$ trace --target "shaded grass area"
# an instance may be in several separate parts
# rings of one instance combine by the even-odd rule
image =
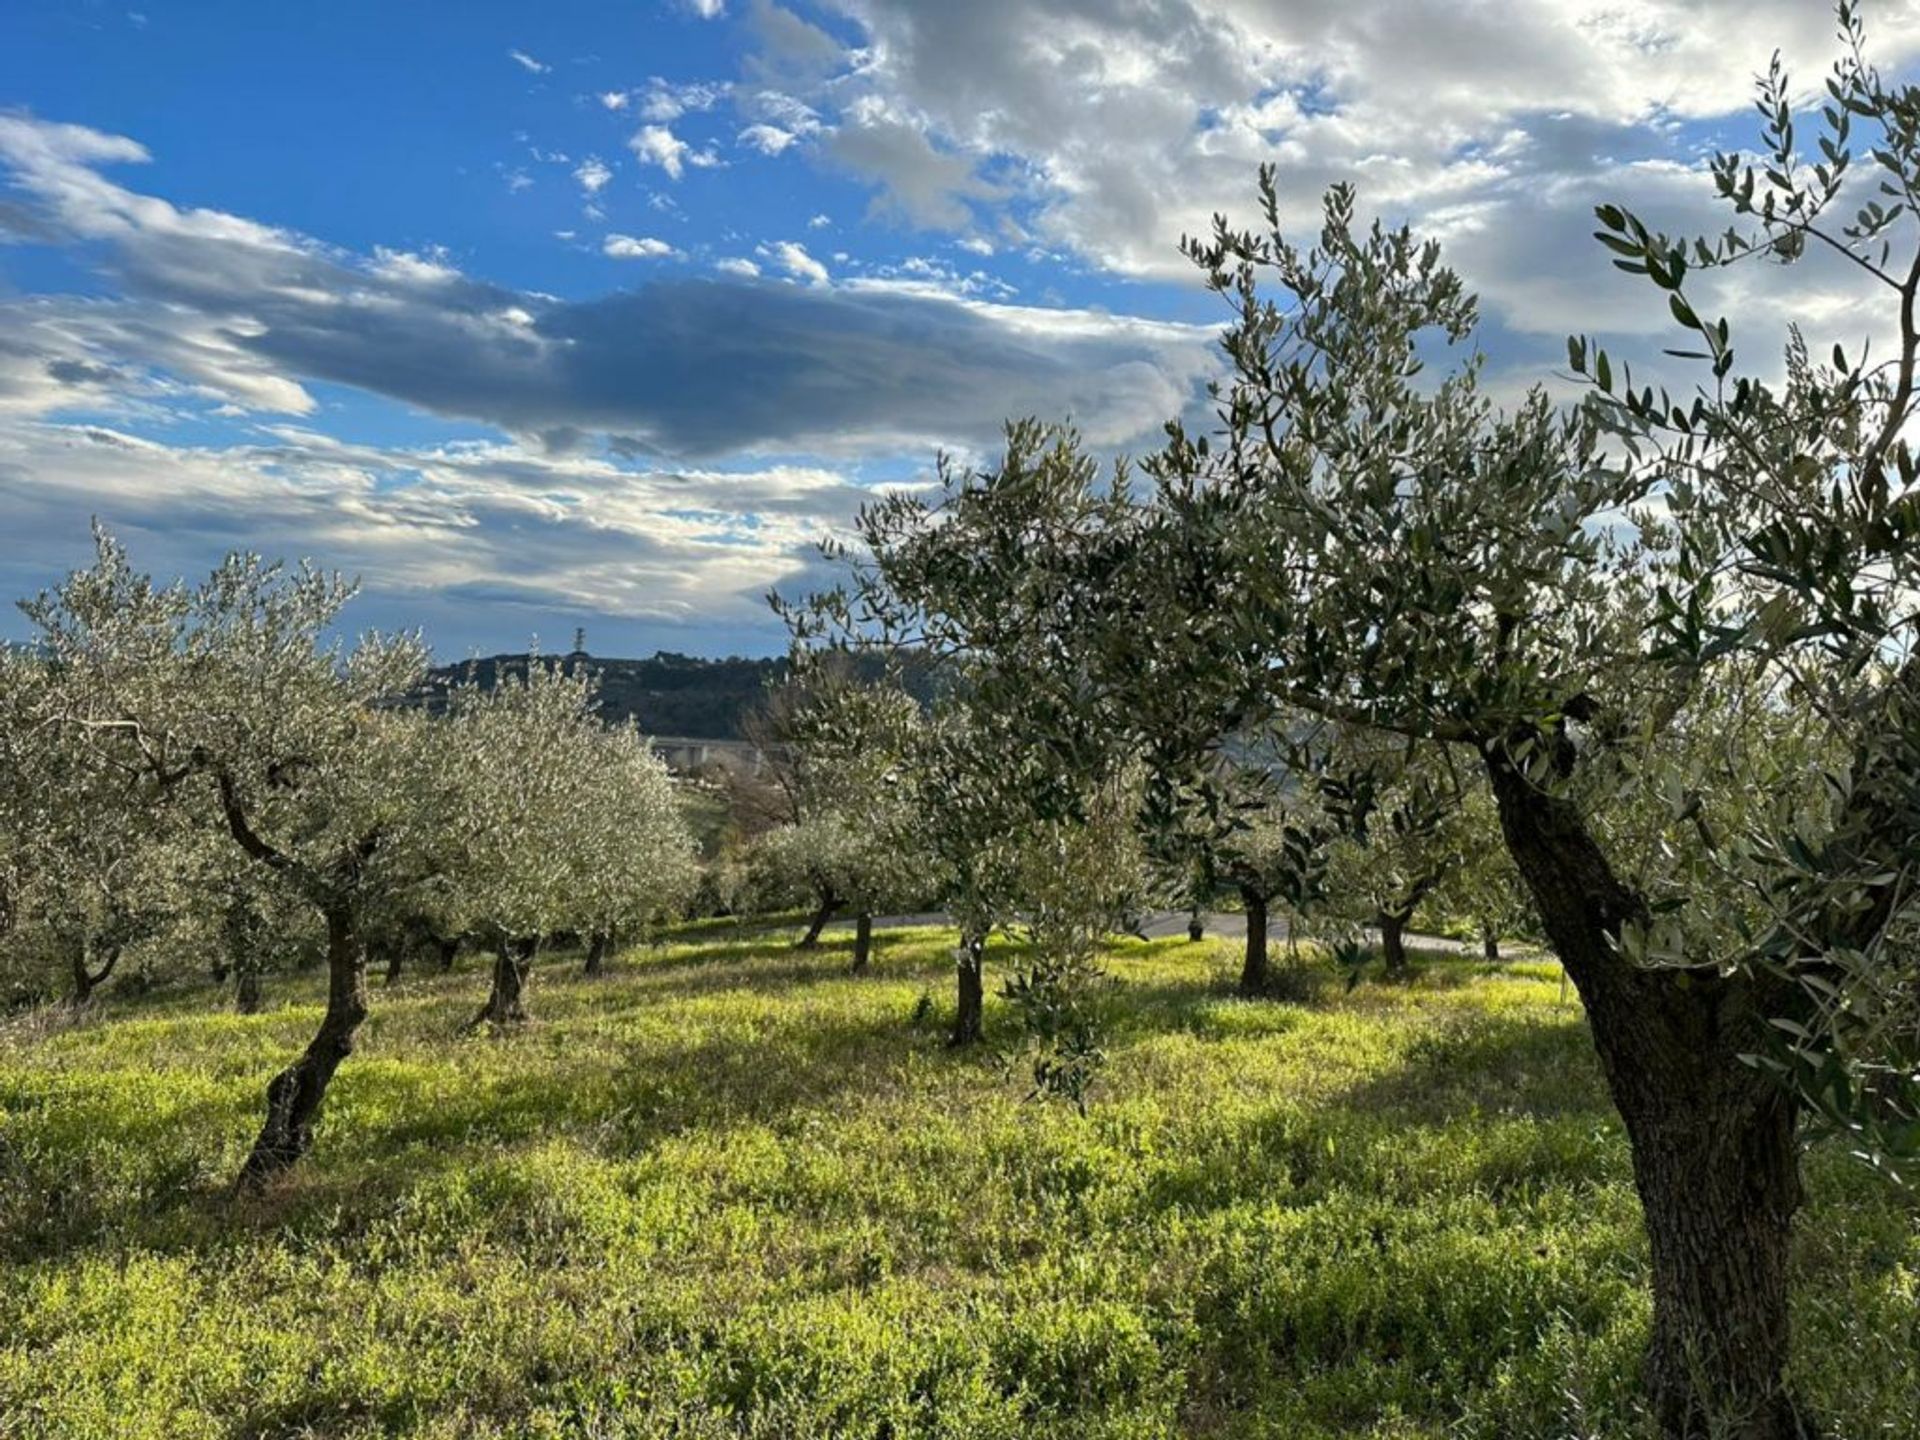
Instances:
[[[510,1037],[460,1036],[485,982],[475,971],[410,980],[384,993],[330,1096],[316,1155],[265,1201],[227,1199],[269,1075],[304,1043],[318,1017],[317,983],[301,982],[255,1018],[215,1013],[211,991],[105,1004],[89,1019],[0,1031],[0,1436],[846,1436],[1595,1437],[1633,1434],[1633,1376],[1647,1320],[1643,1243],[1622,1134],[1600,1086],[1581,1018],[1550,965],[1430,962],[1412,984],[1345,989],[1330,974],[1305,1003],[1243,1002],[1227,992],[1231,945],[1116,944],[1108,1037],[1113,1061],[1089,1116],[1028,1103],[1017,1064],[943,1048],[952,936],[929,930],[877,934],[875,974],[847,976],[849,936],[797,953],[775,936],[708,930],[626,953],[605,980],[580,980],[566,956],[541,967],[529,996],[540,1023]],[[1822,1154],[1801,1244],[1801,1379],[1841,1436],[1920,1436],[1920,1222],[1911,1199]]]

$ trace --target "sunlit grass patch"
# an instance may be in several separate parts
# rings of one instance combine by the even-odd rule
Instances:
[[[1597,1075],[1581,1014],[1548,965],[1431,961],[1410,984],[1346,986],[1329,971],[1304,1002],[1248,1001],[1232,995],[1230,945],[1123,941],[1111,954],[1109,1065],[1088,1115],[1028,1102],[1019,1062],[945,1048],[954,937],[943,930],[880,932],[871,975],[849,976],[846,932],[798,952],[791,936],[716,930],[629,948],[595,981],[566,953],[542,962],[528,996],[537,1023],[514,1035],[462,1034],[485,982],[475,966],[376,988],[375,1013],[329,1099],[316,1151],[287,1184],[256,1202],[230,1199],[224,1187],[258,1119],[261,1087],[317,1020],[315,979],[282,982],[264,1016],[217,1014],[211,992],[105,1003],[97,1021],[8,1031],[0,1076],[0,1436],[1208,1436],[1549,1437],[1632,1434],[1634,1375],[1647,1318],[1644,1251],[1624,1141]],[[1913,1433],[1920,1245],[1912,1203],[1823,1155],[1812,1166],[1800,1312],[1804,1382],[1843,1435]],[[989,1028],[1011,1041],[1012,1016],[995,1000]]]

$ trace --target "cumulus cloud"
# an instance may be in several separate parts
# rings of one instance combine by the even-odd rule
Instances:
[[[716,164],[718,157],[709,150],[695,150],[679,138],[665,125],[646,125],[634,134],[628,142],[629,148],[642,163],[653,165],[665,171],[670,179],[679,180],[688,166],[704,167]]]
[[[755,278],[761,273],[760,268],[754,261],[743,257],[728,257],[716,261],[714,268],[721,273],[742,278]]]
[[[769,156],[777,156],[794,143],[797,137],[791,132],[770,124],[760,123],[748,127],[740,132],[738,139],[741,144]]]
[[[1250,219],[1256,166],[1277,164],[1286,220],[1311,225],[1320,192],[1333,180],[1356,180],[1365,205],[1395,218],[1452,223],[1471,210],[1487,234],[1554,215],[1537,244],[1505,244],[1507,268],[1467,265],[1469,281],[1509,310],[1554,284],[1575,290],[1606,266],[1587,243],[1557,246],[1602,183],[1627,201],[1673,188],[1649,166],[1673,166],[1701,197],[1712,194],[1700,167],[1708,130],[1726,127],[1729,144],[1749,140],[1751,77],[1777,45],[1805,88],[1816,88],[1834,53],[1830,7],[1801,0],[1307,0],[1080,0],[1038,16],[1024,0],[929,6],[910,0],[827,0],[854,33],[844,41],[769,0],[756,0],[750,29],[760,50],[743,68],[749,82],[780,89],[826,115],[822,157],[872,184],[878,208],[911,225],[964,234],[996,230],[1128,276],[1185,278],[1179,236],[1206,231],[1215,212]],[[1886,5],[1869,11],[1874,56],[1891,72],[1920,56],[1920,9]]]
[[[596,156],[587,156],[573,172],[573,177],[588,197],[596,196],[611,180],[613,173],[609,167]]]
[[[652,237],[634,237],[612,232],[604,238],[602,249],[604,254],[612,258],[625,259],[648,259],[669,257],[678,254],[677,250],[665,241]]]
[[[654,280],[638,289],[571,301],[493,284],[458,271],[443,256],[355,255],[223,212],[184,209],[115,184],[98,167],[145,157],[137,143],[83,129],[0,116],[0,160],[41,228],[100,256],[108,295],[0,298],[0,409],[31,416],[108,403],[171,405],[227,403],[252,411],[304,415],[316,409],[308,381],[348,385],[443,416],[478,421],[521,436],[615,435],[636,454],[694,459],[744,453],[854,456],[991,446],[1009,414],[1075,418],[1098,445],[1149,444],[1163,419],[1191,405],[1217,364],[1211,329],[1088,312],[1017,307],[917,286],[831,285],[824,266],[794,241],[767,247],[765,258],[807,285],[769,286],[738,273]]]
[[[831,277],[825,266],[808,254],[804,246],[792,241],[781,241],[759,247],[760,253],[796,279],[817,285],[827,284]]]

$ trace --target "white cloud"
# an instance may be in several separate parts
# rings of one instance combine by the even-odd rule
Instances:
[[[552,67],[540,61],[524,51],[517,49],[511,49],[507,52],[510,59],[530,73],[537,74],[547,74]]]
[[[725,13],[725,0],[682,0],[687,9],[700,18],[708,20],[717,19]]]
[[[815,546],[826,535],[844,535],[867,492],[828,468],[785,465],[747,469],[657,468],[500,442],[389,449],[346,443],[303,429],[281,427],[254,444],[169,446],[104,426],[0,423],[0,522],[16,542],[0,554],[0,588],[10,595],[30,593],[85,557],[90,514],[134,541],[135,563],[164,577],[203,574],[235,544],[287,559],[308,556],[362,578],[366,593],[353,612],[354,624],[427,624],[427,639],[447,655],[473,643],[521,643],[540,611],[568,611],[653,622],[653,632],[670,641],[676,627],[698,626],[779,640],[761,596],[773,586],[802,588],[816,565]]]
[[[668,243],[654,237],[636,237],[615,233],[606,236],[602,248],[604,254],[612,258],[627,259],[649,259],[670,257],[678,254],[677,250]]]
[[[666,125],[646,125],[627,141],[629,148],[642,163],[653,165],[665,171],[670,179],[679,180],[687,167],[704,168],[718,163],[718,158],[711,150],[695,150],[679,138]]]
[[[1803,86],[1814,88],[1834,55],[1831,8],[1804,0],[1433,0],[1077,0],[1037,21],[1027,0],[929,6],[912,0],[828,0],[859,35],[845,43],[767,0],[757,0],[753,20],[761,51],[747,73],[828,112],[833,133],[823,152],[876,187],[879,206],[915,225],[966,233],[983,217],[1019,223],[1027,238],[1125,274],[1185,278],[1178,237],[1207,230],[1213,212],[1250,217],[1254,170],[1264,160],[1278,164],[1287,219],[1310,224],[1320,193],[1332,179],[1357,179],[1365,206],[1414,219],[1469,203],[1526,206],[1543,178],[1605,170],[1645,159],[1695,164],[1699,156],[1677,122],[1728,120],[1735,144],[1750,139],[1749,80],[1777,44]],[[1873,55],[1890,74],[1920,53],[1920,8],[1903,4],[1868,10]],[[1533,258],[1563,268],[1587,255]]]
[[[573,177],[588,197],[596,195],[611,181],[613,172],[597,156],[588,156],[573,172]]]
[[[794,143],[797,137],[791,132],[770,124],[758,123],[743,129],[737,138],[741,144],[768,156],[777,156]]]
[[[1165,418],[1190,406],[1218,365],[1211,328],[983,302],[927,282],[836,286],[803,246],[785,240],[762,250],[766,262],[809,284],[765,286],[726,272],[695,277],[671,273],[630,289],[570,300],[477,280],[433,254],[360,256],[224,212],[183,208],[108,180],[97,165],[143,158],[141,147],[120,137],[0,115],[0,175],[18,195],[19,224],[100,268],[88,295],[0,296],[0,411],[27,417],[73,411],[200,415],[217,406],[301,415],[318,409],[308,382],[351,387],[427,412],[576,447],[607,435],[636,455],[689,458],[777,453],[864,456],[991,447],[1007,415],[1072,416],[1097,446],[1149,441]]]
[[[822,212],[811,217],[808,222],[808,229],[822,229],[831,226],[832,222],[831,218]]]
[[[793,277],[815,285],[825,285],[831,277],[825,266],[810,255],[802,245],[791,241],[782,241],[758,247],[760,253],[778,265]]]
[[[619,91],[607,91],[599,94],[597,98],[602,106],[609,111],[617,111],[624,110],[630,102],[630,97],[627,92]]]
[[[649,82],[647,91],[640,105],[641,117],[648,121],[663,124],[669,123],[689,113],[709,111],[729,94],[731,87],[725,83],[708,81],[674,83],[655,76]]]
[[[760,275],[760,268],[754,261],[741,257],[727,257],[715,262],[714,268],[722,273],[744,278],[754,278]]]

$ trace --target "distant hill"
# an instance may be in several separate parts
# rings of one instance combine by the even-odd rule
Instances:
[[[785,657],[705,659],[664,651],[645,659],[606,658],[577,651],[555,658],[568,667],[585,666],[600,677],[602,712],[613,721],[633,720],[649,735],[721,740],[741,738],[741,719],[788,670]],[[522,653],[497,655],[440,667],[430,672],[421,698],[429,704],[443,698],[450,687],[470,677],[483,688],[492,688],[502,673],[524,675],[529,657]],[[860,657],[858,669],[878,676],[883,666],[879,657]],[[909,676],[909,688],[920,692],[919,676]]]

